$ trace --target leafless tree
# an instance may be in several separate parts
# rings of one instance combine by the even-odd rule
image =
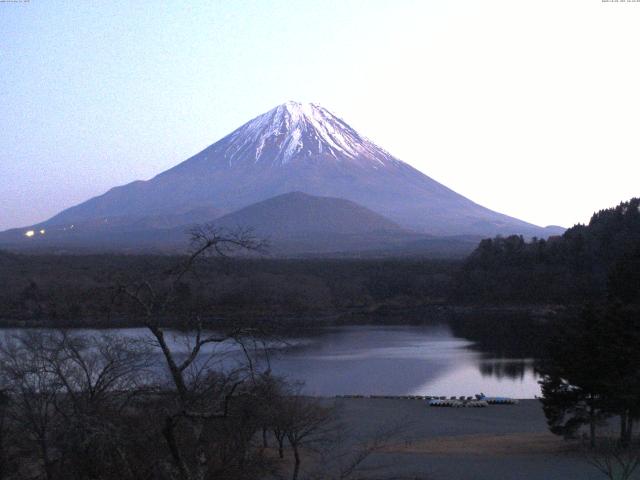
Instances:
[[[187,404],[189,394],[185,372],[193,365],[201,351],[207,344],[220,343],[233,339],[238,339],[251,333],[248,329],[236,329],[223,333],[205,333],[201,312],[193,312],[192,316],[173,323],[174,327],[190,329],[193,334],[193,341],[185,359],[178,362],[176,354],[171,348],[166,338],[166,331],[161,322],[170,311],[173,302],[178,299],[182,282],[186,276],[193,273],[198,260],[212,253],[223,256],[237,250],[260,251],[266,246],[248,230],[244,229],[229,233],[210,226],[194,227],[191,231],[191,252],[182,264],[166,274],[162,280],[168,280],[168,286],[160,285],[153,285],[149,279],[144,279],[129,285],[121,285],[119,290],[141,307],[142,314],[141,320],[153,336],[161,350],[176,390],[181,400]]]
[[[253,324],[213,329],[208,320],[212,312],[210,306],[190,297],[190,287],[199,284],[200,260],[210,254],[225,256],[237,250],[260,251],[265,246],[246,229],[230,233],[205,226],[192,230],[192,251],[177,267],[117,285],[118,300],[126,299],[126,307],[134,306],[146,333],[143,339],[53,331],[26,332],[0,345],[0,391],[6,391],[6,405],[0,401],[0,480],[6,465],[2,418],[7,420],[11,453],[22,455],[21,464],[30,466],[29,478],[53,480],[70,479],[223,480],[277,478],[283,465],[269,449],[270,434],[276,439],[280,458],[293,456],[292,478],[327,479],[360,478],[366,459],[383,447],[382,439],[337,444],[335,412],[321,401],[300,395],[300,387],[256,368],[254,356],[267,332]],[[231,349],[242,362],[220,364]],[[160,353],[162,370],[151,361]],[[311,467],[319,467],[317,476]]]
[[[132,395],[139,393],[146,380],[151,367],[151,352],[148,346],[137,339],[130,339],[122,336],[106,335],[86,335],[71,333],[63,330],[42,335],[43,340],[40,353],[46,372],[58,378],[68,399],[74,415],[92,413],[107,408],[125,409]]]
[[[212,358],[205,351],[208,346],[233,341],[247,354],[245,339],[257,334],[256,328],[238,327],[222,332],[211,332],[206,330],[202,311],[191,311],[188,317],[182,317],[173,322],[173,326],[184,329],[189,337],[188,347],[185,353],[177,351],[168,340],[167,331],[161,322],[172,313],[174,304],[179,301],[181,289],[187,277],[195,275],[197,262],[211,253],[222,257],[237,251],[261,252],[265,247],[265,243],[256,237],[247,228],[231,232],[218,229],[210,224],[191,229],[191,251],[182,264],[169,272],[157,283],[147,278],[131,284],[121,286],[120,291],[137,304],[141,312],[141,321],[153,337],[163,356],[175,395],[175,401],[165,409],[162,432],[178,477],[182,480],[202,480],[212,468],[210,454],[207,444],[207,434],[212,421],[225,419],[229,416],[231,399],[239,394],[246,379],[240,371],[224,374],[211,372],[207,367]],[[249,375],[253,366],[249,363]]]
[[[131,446],[142,439],[130,428],[125,410],[132,407],[137,397],[143,394],[152,385],[149,381],[151,351],[144,343],[121,336],[95,335],[90,336],[58,332],[50,341],[42,352],[48,371],[59,379],[63,387],[64,396],[57,405],[64,424],[57,443],[60,454],[60,468],[68,477],[73,472],[79,478],[137,478],[135,471],[143,466],[130,457]]]
[[[139,381],[148,363],[148,353],[144,346],[134,345],[124,338],[101,336],[87,336],[59,331],[25,332],[4,342],[0,348],[0,370],[10,405],[6,410],[7,420],[13,428],[17,442],[16,448],[22,448],[27,457],[36,451],[45,477],[49,480],[57,478],[64,472],[67,478],[74,478],[74,471],[78,477],[107,478],[105,465],[122,467],[129,471],[130,476],[119,472],[119,478],[135,478],[122,448],[124,443],[120,434],[123,426],[121,413],[136,393],[140,392]],[[102,470],[99,475],[87,475],[87,470]]]
[[[584,449],[586,460],[607,478],[611,480],[630,480],[640,465],[640,445],[632,443],[625,444],[613,438],[601,438],[594,448],[590,446]]]
[[[284,381],[284,379],[273,375],[269,368],[265,372],[261,372],[255,377],[253,393],[259,402],[260,419],[261,423],[262,447],[267,449],[269,446],[268,438],[272,433],[278,444],[279,458],[284,458],[284,449],[285,433],[280,429],[282,422],[279,421],[281,417],[281,407],[283,400],[291,390],[291,385]]]
[[[43,349],[44,339],[30,332],[3,344],[0,348],[0,365],[6,390],[12,401],[12,407],[8,413],[19,431],[23,432],[27,445],[20,445],[24,448],[33,449],[42,465],[45,477],[49,480],[54,479],[54,467],[57,457],[53,446],[54,442],[53,435],[60,421],[60,415],[56,406],[63,387],[58,378],[48,372],[45,358],[40,354]]]
[[[408,419],[404,418],[384,424],[372,432],[358,435],[351,431],[336,419],[340,416],[335,413],[334,425],[331,431],[330,440],[324,444],[315,462],[315,466],[306,477],[310,480],[345,480],[349,479],[370,480],[376,479],[393,480],[417,480],[424,478],[421,474],[415,473],[400,475],[384,473],[397,470],[394,464],[384,464],[379,461],[374,463],[370,462],[372,456],[383,451],[398,441],[406,430]]]
[[[321,405],[317,400],[297,394],[285,396],[279,404],[279,414],[274,423],[274,429],[284,435],[292,449],[294,460],[294,466],[292,474],[292,480],[298,480],[302,459],[302,449],[313,450],[322,443],[328,441],[330,437],[332,414],[331,409]],[[280,442],[280,453],[282,446]]]
[[[10,451],[11,447],[10,442],[10,436],[7,419],[7,413],[11,403],[10,398],[6,391],[0,389],[0,480],[7,478],[11,471],[13,462],[12,461]]]

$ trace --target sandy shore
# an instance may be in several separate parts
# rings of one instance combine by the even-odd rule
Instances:
[[[575,452],[575,445],[549,433],[520,433],[518,434],[492,435],[463,435],[440,437],[408,442],[400,442],[385,448],[385,452],[392,453],[406,453],[440,455],[507,455],[548,454],[570,453]]]
[[[387,441],[387,446],[370,459],[370,464],[379,466],[382,472],[406,478],[437,480],[469,479],[474,480],[555,480],[566,479],[595,480],[603,477],[584,458],[579,444],[567,442],[549,433],[540,403],[535,400],[525,400],[514,406],[492,406],[485,408],[434,408],[419,400],[371,399],[328,399],[337,406],[341,419],[355,438],[369,438],[386,429],[394,429],[399,432]]]

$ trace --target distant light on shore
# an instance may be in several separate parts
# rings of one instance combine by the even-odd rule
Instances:
[[[33,237],[35,235],[35,231],[33,230],[29,230],[23,234],[27,237]]]
[[[39,231],[41,235],[44,235],[45,233],[45,229],[42,229]]]

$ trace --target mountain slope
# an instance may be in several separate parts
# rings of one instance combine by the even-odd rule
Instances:
[[[299,192],[291,192],[256,203],[209,222],[217,228],[232,232],[250,226],[256,236],[268,241],[267,253],[274,256],[384,257],[393,256],[461,257],[470,253],[480,241],[480,237],[435,237],[407,230],[382,216],[354,202],[338,198],[312,196]],[[32,236],[26,238],[22,229],[16,229],[0,234],[0,245],[5,248],[36,252],[94,252],[169,253],[184,252],[189,246],[189,230],[196,221],[172,228],[156,228],[173,222],[174,217],[149,217],[148,221],[127,224],[125,220],[119,217],[106,223],[93,224],[87,221],[76,224],[71,228],[54,227],[40,231],[35,229]],[[183,221],[190,216],[182,216]]]
[[[269,239],[269,252],[276,255],[296,255],[343,254],[347,252],[398,251],[415,239],[425,237],[402,228],[395,223],[376,213],[354,202],[338,198],[313,196],[299,192],[290,192],[251,205],[217,219],[212,223],[218,227],[230,230],[250,226],[258,237]]]
[[[360,235],[380,233],[392,233],[401,234],[408,233],[395,223],[376,213],[351,201],[338,198],[312,196],[299,192],[291,192],[262,201],[216,219],[213,223],[218,226],[230,229],[249,226],[259,235],[280,237],[301,236],[317,234],[329,234]]]
[[[143,219],[150,216],[175,215],[211,208],[227,213],[281,194],[297,191],[319,196],[344,198],[358,203],[388,218],[404,227],[435,235],[455,235],[468,234],[485,236],[514,233],[543,236],[553,233],[536,226],[482,207],[440,184],[377,146],[325,109],[317,105],[288,102],[252,120],[193,157],[147,181],[138,181],[112,189],[106,193],[62,212],[41,225],[45,226],[66,225],[109,220],[113,217]],[[203,217],[200,221],[211,220]]]

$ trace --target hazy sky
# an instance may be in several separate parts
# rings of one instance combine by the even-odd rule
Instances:
[[[588,220],[592,212],[640,194],[640,3],[613,3],[600,0],[463,0],[171,1],[113,0],[96,2],[48,0],[33,0],[23,3],[0,3],[0,229],[35,223],[116,185],[139,179],[147,179],[205,148],[249,119],[289,99],[320,103],[397,157],[480,204],[540,225],[559,224],[567,226]]]

